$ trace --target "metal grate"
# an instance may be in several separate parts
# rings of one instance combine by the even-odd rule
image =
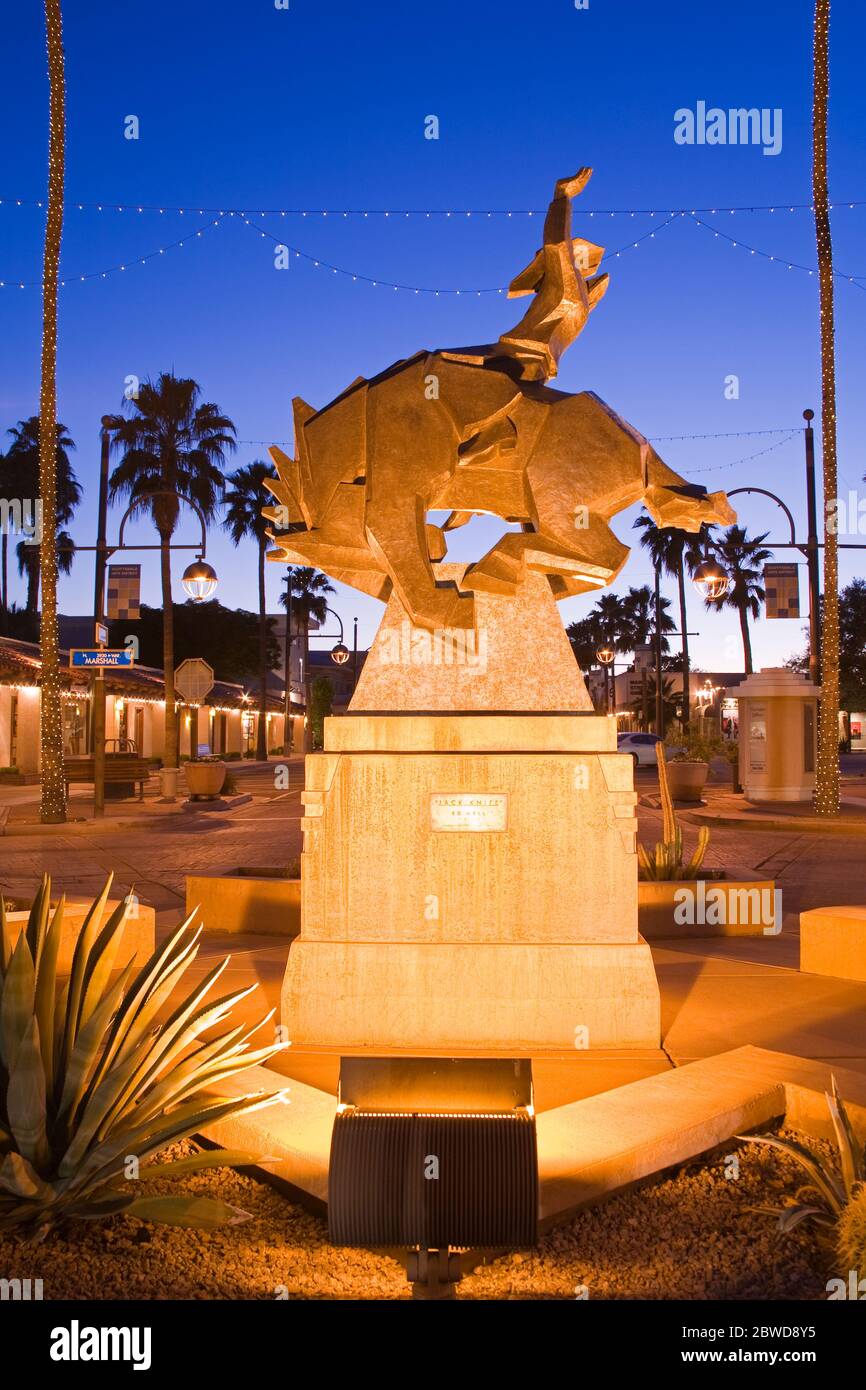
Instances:
[[[331,1146],[329,1180],[329,1237],[337,1245],[421,1247],[425,1249],[531,1247],[537,1241],[537,1152],[534,1114],[522,1108],[504,1113],[438,1114],[363,1112],[350,1106],[336,1114]]]

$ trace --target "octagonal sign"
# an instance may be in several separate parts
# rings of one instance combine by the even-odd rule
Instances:
[[[174,682],[176,692],[185,702],[193,704],[200,703],[210,692],[214,684],[214,670],[208,663],[199,657],[183,661],[176,671]]]

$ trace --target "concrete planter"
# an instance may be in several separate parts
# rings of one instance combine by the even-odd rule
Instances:
[[[134,902],[122,933],[115,968],[120,969],[133,959],[141,967],[155,950],[155,916],[153,907]],[[70,973],[75,948],[86,916],[91,906],[90,900],[67,900],[65,904],[57,968],[60,974]],[[6,920],[11,929],[13,949],[28,920],[28,910],[7,912]],[[100,924],[105,924],[119,903],[116,899],[107,901]]]
[[[299,933],[301,920],[301,879],[289,879],[278,871],[265,868],[246,869],[242,867],[220,875],[194,875],[186,878],[186,913],[197,910],[206,932],[264,934],[292,938]]]
[[[776,920],[775,881],[733,876],[718,879],[638,881],[638,914],[639,932],[646,940],[670,940],[715,937],[776,935],[781,929],[781,920]]]
[[[707,778],[709,767],[708,763],[701,761],[671,761],[667,766],[668,783],[672,799],[676,801],[700,801]]]
[[[208,798],[217,797],[221,791],[226,777],[226,764],[220,760],[213,761],[189,761],[184,765],[185,777],[190,796]]]

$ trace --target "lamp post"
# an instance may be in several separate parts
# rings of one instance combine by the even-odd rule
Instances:
[[[110,441],[110,417],[102,416],[100,438],[100,476],[98,496],[97,538],[95,546],[74,546],[75,551],[95,551],[94,610],[94,640],[105,625],[105,584],[108,559],[116,552],[122,550],[162,550],[162,544],[130,544],[125,541],[125,528],[130,515],[141,506],[141,496],[129,506],[121,519],[116,544],[109,544],[107,540],[108,484]],[[169,550],[198,550],[197,558],[184,572],[182,582],[185,590],[194,601],[200,602],[214,593],[218,582],[215,570],[206,561],[206,524],[202,511],[192,499],[177,491],[168,489],[156,489],[146,497],[173,497],[190,507],[197,515],[202,535],[199,545],[169,542]],[[103,671],[99,668],[94,676],[92,721],[94,764],[94,817],[104,816],[105,780],[105,684]],[[178,769],[162,769],[163,795],[174,796]],[[165,690],[166,701],[174,698],[174,693]]]
[[[615,713],[615,687],[610,675],[615,675],[615,651],[612,645],[605,644],[597,649],[596,656],[605,671],[605,701],[608,714],[611,714],[611,689],[613,685],[613,704]]]

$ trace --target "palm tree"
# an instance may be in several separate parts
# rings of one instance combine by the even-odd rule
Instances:
[[[631,587],[623,600],[626,635],[626,650],[633,650],[637,646],[645,646],[654,641],[656,626],[655,600],[653,591],[648,584],[640,587]],[[670,616],[670,600],[662,597],[659,604],[661,617],[661,651],[666,652],[670,649],[666,634],[673,632],[675,628],[674,620]]]
[[[305,744],[310,741],[312,729],[310,721],[311,699],[311,684],[309,666],[309,623],[313,620],[319,623],[325,623],[327,611],[327,597],[337,592],[324,574],[310,567],[290,567],[288,591],[281,594],[280,601],[287,609],[286,641],[291,642],[291,627],[293,615],[302,628],[302,642],[304,697],[306,715]]]
[[[273,504],[273,497],[265,485],[265,480],[273,477],[273,468],[262,460],[255,460],[227,477],[228,490],[223,497],[226,510],[223,526],[230,534],[235,547],[248,536],[256,540],[258,551],[259,636],[260,679],[259,686],[259,713],[257,731],[256,758],[261,761],[267,759],[267,726],[268,626],[266,602],[265,570],[269,523],[262,514],[262,509]]]
[[[68,456],[76,447],[64,424],[57,422],[55,426],[56,433],[55,486],[55,521],[58,569],[65,573],[70,573],[74,543],[65,528],[71,520],[82,496],[82,490]],[[31,499],[41,499],[44,526],[45,503],[40,491],[40,416],[32,416],[6,431],[13,440],[6,457],[11,470],[10,481],[15,490],[15,496],[23,501]],[[38,611],[41,574],[41,554],[39,545],[22,540],[16,548],[19,575],[27,575],[27,610],[34,614]]]
[[[598,620],[597,614],[591,612],[583,619],[573,622],[567,627],[566,631],[580,669],[585,672],[598,664],[596,653],[603,640]]]
[[[705,599],[705,607],[711,610],[725,606],[733,608],[738,612],[743,645],[745,675],[751,675],[753,670],[749,617],[757,618],[765,596],[762,580],[764,564],[772,558],[772,551],[763,547],[767,532],[750,540],[745,529],[734,524],[720,537],[711,538],[709,546],[728,573],[730,581],[726,593],[719,599]]]
[[[655,707],[657,703],[655,673],[646,672],[646,688],[628,704],[627,708],[642,722],[646,709]],[[681,713],[679,698],[669,677],[662,675],[661,685],[664,719],[666,725]]]
[[[135,512],[151,514],[160,538],[163,615],[163,658],[165,705],[164,768],[178,767],[178,736],[174,681],[174,629],[171,583],[170,541],[177,525],[182,497],[196,503],[206,521],[214,518],[224,488],[223,466],[227,454],[235,449],[235,425],[215,404],[201,402],[201,389],[193,379],[178,378],[171,371],[141,384],[137,398],[125,401],[132,415],[106,417],[113,452],[123,455],[109,481],[111,499],[128,498]]]
[[[63,760],[63,734],[57,611],[57,426],[56,377],[57,341],[57,297],[62,234],[65,166],[65,73],[60,0],[45,0],[49,101],[48,197],[43,262],[43,321],[40,386],[39,439],[39,496],[42,502],[41,566],[42,598],[40,626],[41,673],[40,726],[41,764],[40,819],[46,823],[61,823],[67,818]]]
[[[816,0],[813,51],[813,202],[818,258],[822,393],[822,435],[823,494],[826,501],[838,496],[835,381],[833,261],[828,187],[827,130],[829,78],[828,44],[830,0]],[[822,637],[821,692],[818,727],[818,749],[816,765],[815,809],[820,815],[834,816],[840,813],[838,729],[840,664],[838,572],[838,542],[835,530],[824,525],[824,587]]]
[[[634,527],[642,530],[641,545],[649,554],[656,569],[676,578],[678,586],[683,684],[683,726],[687,729],[690,718],[690,671],[685,580],[686,554],[691,539],[690,534],[678,527],[659,528],[648,514],[643,513],[634,521]]]

